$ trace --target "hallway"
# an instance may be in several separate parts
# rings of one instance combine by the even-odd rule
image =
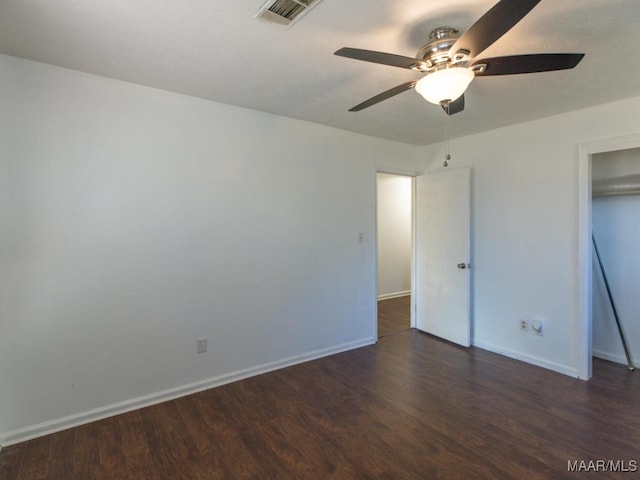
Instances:
[[[410,317],[411,295],[378,301],[378,338],[409,329],[410,328]]]

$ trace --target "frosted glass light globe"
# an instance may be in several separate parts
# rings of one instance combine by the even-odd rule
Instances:
[[[454,101],[462,95],[475,76],[471,69],[462,67],[453,67],[435,71],[425,76],[416,83],[415,90],[428,101],[435,104],[440,104],[445,101]]]

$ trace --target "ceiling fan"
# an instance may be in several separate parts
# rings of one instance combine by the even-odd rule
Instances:
[[[348,111],[359,111],[413,88],[429,102],[441,105],[446,114],[451,115],[464,110],[464,91],[475,77],[519,74],[571,69],[580,62],[585,54],[567,53],[552,53],[530,54],[477,59],[479,55],[508,31],[535,7],[542,0],[500,0],[467,30],[461,34],[454,28],[445,26],[434,29],[430,34],[430,41],[417,52],[415,58],[375,51],[352,48],[342,48],[336,51],[335,55],[413,70],[425,74],[424,78],[404,83],[371,98],[353,107]]]

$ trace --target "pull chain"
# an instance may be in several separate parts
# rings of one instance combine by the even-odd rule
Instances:
[[[445,135],[445,159],[443,163],[443,167],[448,167],[448,162],[451,158],[450,153],[450,139],[449,141],[450,133],[450,113],[449,115],[450,102],[447,102],[446,107],[446,112]]]

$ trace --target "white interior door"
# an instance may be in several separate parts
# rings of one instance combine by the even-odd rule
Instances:
[[[452,169],[416,177],[416,293],[416,325],[418,329],[464,346],[470,346],[470,275],[469,271],[470,255],[470,169]]]

